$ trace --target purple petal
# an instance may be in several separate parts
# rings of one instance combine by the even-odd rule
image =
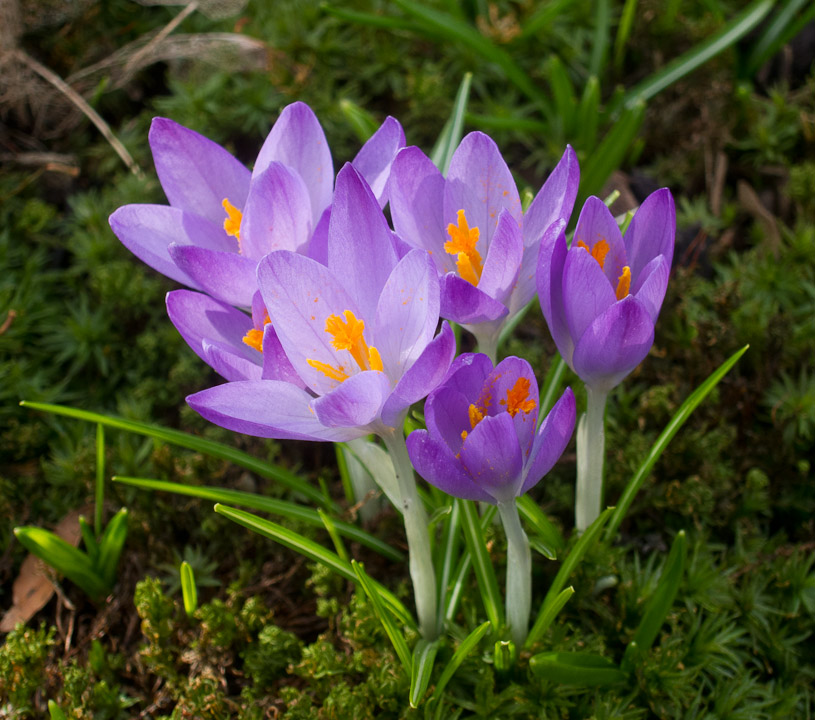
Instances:
[[[460,453],[462,465],[478,487],[488,493],[498,502],[506,502],[518,495],[522,480],[523,458],[514,427],[513,420],[507,412],[498,415],[484,417],[469,434],[463,443]]]
[[[257,289],[256,273],[256,262],[239,254],[215,251],[188,245],[171,244],[169,248],[170,256],[180,268],[203,290],[216,298],[232,305],[250,308],[254,294]]]
[[[581,337],[589,325],[610,306],[617,302],[616,295],[596,260],[585,249],[572,247],[567,254],[563,274],[563,297],[565,316],[570,335],[575,340]]]
[[[579,217],[571,246],[572,250],[578,249],[580,243],[584,244],[591,250],[599,241],[604,241],[610,246],[605,256],[602,270],[613,289],[616,287],[624,266],[628,264],[626,257],[626,248],[616,221],[604,203],[596,197],[591,196],[587,199]]]
[[[652,320],[655,324],[666,292],[670,273],[669,262],[664,255],[659,255],[646,265],[636,282],[632,287],[632,293],[648,310]]]
[[[463,441],[462,431],[469,433],[472,428],[469,416],[469,407],[472,400],[454,388],[442,385],[433,391],[429,396],[424,408],[426,427],[433,437],[437,437],[443,440],[453,454],[457,454],[460,450]]]
[[[390,381],[384,373],[379,371],[364,371],[350,377],[330,392],[313,400],[311,406],[320,422],[327,427],[366,427],[378,418],[383,405],[391,390]]]
[[[305,256],[287,251],[276,251],[264,257],[258,265],[258,282],[266,307],[286,355],[301,378],[318,394],[325,394],[339,384],[306,362],[310,359],[336,367],[343,362],[347,373],[356,367],[347,351],[337,351],[331,346],[332,336],[325,331],[326,319],[331,315],[341,315],[346,310],[350,310],[358,319],[363,319],[356,305],[327,267]]]
[[[245,344],[242,339],[253,326],[252,320],[242,312],[207,295],[186,290],[176,290],[167,294],[166,303],[169,318],[187,343],[203,361],[210,362],[203,348],[204,341],[227,346],[246,361],[255,364],[259,369],[261,361],[260,353]]]
[[[465,472],[460,462],[449,450],[446,446],[423,430],[417,430],[410,434],[406,441],[409,455],[414,468],[426,481],[450,495],[464,499],[494,503],[494,498],[479,488]]]
[[[323,265],[327,266],[328,262],[328,231],[330,220],[330,213],[331,209],[330,207],[325,210],[313,232],[312,237],[305,254]]]
[[[257,363],[247,359],[232,346],[217,342],[211,342],[205,339],[202,343],[203,352],[205,361],[221,376],[229,381],[261,380],[262,376],[262,367]],[[258,356],[261,354],[255,351]]]
[[[514,180],[495,142],[482,132],[471,132],[461,141],[451,160],[444,191],[444,223],[457,223],[457,211],[464,209],[470,227],[478,227],[480,234],[478,246],[484,256],[484,249],[488,248],[502,209],[506,209],[519,224],[523,221],[520,198]]]
[[[646,356],[654,340],[654,326],[647,309],[634,297],[630,295],[623,300],[611,306],[592,323],[576,344],[573,359],[573,367],[577,375],[589,386],[599,391],[607,391],[618,385]]]
[[[557,220],[569,220],[576,198],[579,182],[579,168],[576,152],[568,145],[560,161],[543,185],[524,215],[523,226],[523,238],[525,247],[537,244],[548,227]]]
[[[316,226],[322,213],[331,204],[334,177],[333,164],[329,147],[320,123],[311,109],[303,102],[296,102],[284,108],[259,152],[253,171],[254,176],[260,175],[273,162],[277,161],[290,167],[302,178],[310,196],[312,215],[312,226]]]
[[[308,191],[301,177],[289,167],[273,161],[264,172],[253,177],[244,211],[240,229],[241,251],[243,255],[256,261],[271,251],[280,249],[301,251],[311,239],[312,213]]]
[[[484,264],[482,274],[477,288],[504,305],[508,304],[506,300],[518,277],[524,250],[523,242],[520,228],[515,220],[506,210],[502,210]]]
[[[469,399],[468,402],[476,402],[487,378],[493,369],[493,365],[488,356],[482,353],[464,353],[455,358],[442,383],[446,387],[455,389]]]
[[[459,276],[453,273],[449,273],[441,277],[441,316],[461,324],[475,324],[494,321],[507,315],[508,311],[504,305]]]
[[[448,239],[446,227],[443,222],[443,209],[444,177],[428,157],[418,147],[409,147],[399,151],[393,163],[389,184],[390,209],[395,232],[411,246],[431,251],[437,268],[441,272],[453,271],[456,267],[452,257],[445,252],[443,246]]]
[[[656,256],[662,255],[667,259],[669,271],[673,260],[676,223],[674,200],[668,188],[662,188],[648,196],[636,212],[626,232],[625,241],[629,264],[631,268],[632,278],[636,278],[647,264]]]
[[[568,250],[565,238],[565,222],[557,222],[550,226],[545,233],[541,243],[536,276],[536,283],[541,309],[553,339],[563,359],[570,367],[574,346],[566,322],[563,292],[563,272]]]
[[[409,406],[422,399],[441,383],[455,355],[455,337],[448,323],[443,322],[440,332],[426,347],[414,363],[400,378],[382,410],[382,420],[386,425],[394,427],[399,423],[399,417]]]
[[[280,380],[305,389],[305,384],[299,376],[286,355],[272,324],[268,323],[265,327],[262,343],[263,368],[261,378],[265,380]]]
[[[168,247],[172,243],[187,244],[222,251],[237,251],[237,244],[222,229],[201,217],[164,205],[148,205],[130,204],[117,209],[109,218],[110,226],[117,237],[131,252],[148,265],[168,277],[182,283],[197,287],[192,279],[171,260]]]
[[[219,145],[199,134],[165,118],[153,118],[149,134],[149,140],[158,176],[170,205],[200,216],[220,226],[227,217],[222,205],[224,198],[239,209],[243,207],[249,191],[250,173],[241,163]]]
[[[381,291],[398,261],[391,240],[391,233],[383,214],[367,183],[350,164],[346,164],[337,176],[337,185],[331,212],[328,243],[328,266],[337,278],[341,278],[343,283],[366,317],[373,317]]]
[[[388,203],[387,185],[392,163],[396,154],[405,144],[405,135],[401,125],[395,118],[389,116],[363,146],[352,162],[354,166],[370,186],[381,207]]]
[[[514,390],[519,378],[525,378],[528,382],[528,393],[525,399],[532,401],[532,409],[529,413],[519,409],[512,418],[520,446],[525,460],[531,448],[537,424],[539,399],[537,381],[533,370],[527,361],[513,356],[499,362],[486,380],[482,392],[485,396],[482,400],[488,400],[487,413],[491,416],[507,412],[509,392]]]
[[[260,437],[282,439],[315,440],[342,442],[367,434],[356,428],[328,428],[320,424],[310,406],[312,396],[302,389],[284,382],[267,380],[231,382],[205,390],[187,397],[188,405],[206,419],[222,427],[241,433]]]
[[[391,378],[400,379],[407,368],[411,366],[433,338],[439,320],[439,283],[436,271],[428,254],[421,250],[413,250],[396,265],[386,282],[378,301],[374,324],[374,339],[386,371]]]
[[[576,414],[575,399],[571,388],[567,388],[561,397],[543,421],[534,441],[531,455],[527,458],[524,482],[520,494],[524,494],[538,483],[552,468],[564,451],[570,440],[574,429]]]
[[[540,243],[524,247],[516,280],[508,299],[505,303],[509,309],[507,320],[511,319],[533,299],[536,291],[536,271],[540,253]],[[552,227],[558,232],[564,226],[561,221],[557,221]]]

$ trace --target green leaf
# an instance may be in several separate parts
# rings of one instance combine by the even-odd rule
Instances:
[[[547,681],[586,687],[595,687],[615,684],[626,681],[627,674],[611,661],[599,655],[580,652],[548,652],[533,656],[530,660],[530,668],[534,674]]]
[[[26,549],[78,586],[92,599],[98,601],[104,597],[108,588],[104,580],[95,570],[88,555],[82,552],[51,532],[41,528],[30,526],[14,528],[14,534]]]
[[[558,352],[557,352],[553,359],[542,386],[542,390],[539,403],[539,422],[542,422],[554,405],[556,401],[556,397],[560,391],[562,383],[562,379],[566,369],[566,363]]]
[[[597,76],[590,76],[586,82],[577,113],[577,135],[575,139],[576,148],[585,153],[592,153],[596,145],[600,115],[600,84]]]
[[[437,640],[431,642],[421,638],[414,649],[412,665],[410,696],[410,707],[416,708],[425,694],[429,685],[436,657],[441,641]]]
[[[325,527],[317,511],[292,502],[265,497],[257,494],[229,489],[186,485],[162,480],[114,476],[113,481],[141,488],[162,491],[234,505],[238,505],[299,521],[314,527]],[[377,552],[384,557],[398,562],[404,560],[404,555],[390,545],[352,524],[334,519],[334,525],[339,533],[353,542],[357,542]]]
[[[361,143],[365,143],[376,131],[380,125],[372,114],[349,99],[344,98],[339,101],[339,107],[358,139]]]
[[[104,494],[105,466],[105,445],[104,426],[101,424],[97,424],[96,439],[96,472],[95,495],[95,509],[94,522],[95,534],[98,538],[102,533]]]
[[[445,605],[445,619],[451,623],[456,613],[459,601],[464,588],[464,582],[472,565],[472,558],[469,549],[465,548],[464,552],[460,555],[458,564],[453,575],[447,595]],[[483,535],[494,519],[497,513],[497,506],[490,505],[483,514],[480,521],[480,526],[481,534]],[[463,505],[458,509],[461,514]]]
[[[528,649],[539,639],[548,626],[547,621],[550,606],[557,602],[562,591],[567,581],[582,559],[598,538],[604,526],[610,517],[614,508],[607,508],[598,517],[584,532],[565,559],[554,579],[545,597],[538,615],[525,643],[524,647]]]
[[[337,555],[315,542],[293,531],[247,512],[217,503],[214,508],[216,512],[245,527],[299,553],[312,560],[320,563],[328,569],[353,582],[357,582],[358,577],[350,563],[343,560]],[[416,629],[416,623],[402,603],[389,591],[371,579],[372,583],[393,613],[401,622],[412,629]]]
[[[441,540],[437,548],[437,555],[434,559],[434,565],[436,569],[439,613],[442,618],[451,576],[454,570],[454,564],[459,553],[460,540],[459,531],[461,512],[460,508],[454,501],[450,515],[443,527]]]
[[[796,34],[799,25],[808,23],[815,17],[815,5],[811,5],[800,20],[804,23],[793,22],[797,12],[812,0],[788,0],[787,2],[766,26],[753,47],[744,64],[741,76],[745,78],[751,77]]]
[[[182,561],[179,573],[183,604],[187,616],[192,617],[196,611],[198,606],[197,589],[194,576],[193,567],[186,561]]]
[[[441,699],[444,689],[459,667],[466,658],[478,645],[485,635],[491,630],[492,626],[490,622],[486,621],[476,628],[462,641],[445,667],[435,687],[430,699],[431,704]]]
[[[373,606],[375,614],[380,621],[394,648],[408,676],[412,675],[413,663],[408,645],[403,633],[397,628],[389,612],[385,611],[382,601],[387,601],[381,597],[374,584],[364,570],[363,566],[353,559],[350,564],[360,583]]]
[[[680,531],[675,538],[654,594],[648,601],[645,612],[630,644],[626,649],[621,665],[624,671],[633,670],[635,659],[651,647],[673,604],[683,576],[687,552],[685,531]]]
[[[522,27],[521,38],[526,38],[536,34],[540,31],[553,22],[564,15],[571,5],[575,4],[575,0],[551,0],[550,2],[538,3],[537,9],[525,22]]]
[[[358,11],[350,10],[325,3],[320,6],[324,12],[339,18],[357,24],[395,31],[410,31],[418,33],[422,33],[425,29],[417,23],[409,21],[404,18]]]
[[[554,620],[571,597],[575,591],[573,587],[569,586],[563,590],[553,599],[551,603],[545,605],[535,623],[534,629],[538,638],[542,638]]]
[[[333,520],[322,509],[318,509],[317,511],[320,518],[333,543],[339,557],[343,560],[347,562],[349,561],[349,556],[340,536],[337,530],[336,525]]]
[[[615,39],[614,50],[614,65],[618,73],[622,68],[625,48],[628,41],[636,14],[638,0],[625,0],[620,21]]]
[[[114,586],[116,578],[116,571],[121,553],[128,533],[128,512],[126,508],[122,508],[110,521],[98,543],[99,549],[99,554],[96,564],[97,571],[110,589]]]
[[[493,566],[490,558],[482,528],[479,519],[476,506],[473,501],[456,499],[456,503],[460,505],[462,524],[467,548],[470,555],[487,617],[495,628],[500,627],[501,619],[504,615],[503,606]]]
[[[95,534],[93,529],[84,517],[80,515],[78,521],[86,553],[91,561],[92,565],[96,566],[99,550]]]
[[[573,84],[565,67],[557,55],[551,55],[546,64],[546,76],[550,85],[555,103],[555,113],[556,122],[560,125],[564,140],[571,136],[575,123],[575,112],[577,101]]]
[[[774,5],[774,0],[760,0],[752,4],[717,33],[671,62],[661,70],[649,76],[626,93],[624,102],[627,107],[632,108],[637,104],[648,100],[737,42],[756,27],[766,16]]]
[[[293,491],[301,494],[317,505],[336,512],[340,510],[336,504],[323,496],[319,489],[315,488],[285,469],[262,461],[248,454],[235,449],[225,444],[202,438],[188,433],[151,424],[128,420],[60,405],[22,401],[21,406],[95,423],[153,438],[216,458],[226,460],[266,478],[273,479]]]
[[[67,720],[66,716],[59,706],[52,700],[48,700],[48,711],[49,709],[50,720]]]
[[[611,20],[609,0],[597,0],[596,6],[593,14],[595,19],[595,25],[589,69],[589,75],[599,77],[605,67],[609,41]]]
[[[466,121],[470,124],[484,131],[507,130],[522,131],[535,133],[546,134],[550,133],[550,127],[549,123],[522,116],[514,115],[509,116],[466,113]]]
[[[610,542],[614,537],[628,510],[642,485],[666,447],[691,414],[748,349],[750,345],[746,345],[726,360],[688,397],[671,419],[652,447],[647,457],[627,485],[617,505],[605,534],[606,542]]]
[[[439,36],[455,46],[460,45],[466,46],[484,60],[500,67],[507,79],[515,85],[524,94],[543,109],[549,106],[546,97],[530,78],[508,53],[495,45],[470,24],[451,15],[411,0],[395,0],[396,4],[419,22],[421,26],[435,36]]]
[[[517,499],[518,510],[523,518],[533,531],[532,535],[538,539],[545,550],[543,554],[551,560],[556,560],[558,551],[563,549],[566,544],[565,540],[559,530],[549,519],[534,500],[527,495],[523,495]]]
[[[472,80],[472,73],[467,72],[464,76],[457,92],[452,111],[441,132],[431,153],[430,158],[442,173],[446,176],[453,155],[462,138],[464,122]]]

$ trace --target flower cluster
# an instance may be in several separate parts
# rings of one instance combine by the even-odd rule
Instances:
[[[498,504],[514,562],[507,581],[517,598],[508,617],[517,643],[525,636],[531,593],[528,542],[518,519],[515,499],[536,485],[557,461],[572,437],[576,415],[574,394],[568,388],[544,419],[539,417],[538,385],[528,362],[511,356],[496,364],[499,333],[532,299],[537,285],[542,310],[564,362],[596,393],[606,394],[647,355],[666,288],[673,251],[674,211],[668,190],[657,191],[645,201],[624,236],[601,200],[590,198],[581,212],[570,248],[565,237],[580,181],[577,158],[570,146],[525,212],[511,174],[493,140],[478,131],[463,137],[445,177],[417,147],[407,147],[400,123],[390,117],[336,177],[324,133],[312,111],[300,102],[283,109],[250,171],[221,147],[167,119],[155,119],[149,136],[157,171],[170,205],[128,205],[114,212],[109,222],[120,240],[148,265],[193,289],[172,291],[166,299],[169,317],[194,351],[228,381],[188,397],[189,404],[206,419],[238,432],[269,438],[343,442],[375,433],[384,441],[392,461],[407,532],[420,627],[427,638],[438,634],[437,594],[426,517],[410,464],[429,482],[454,497]],[[457,356],[449,320],[472,332],[482,353]],[[426,430],[417,430],[406,440],[402,429],[409,407],[425,398]],[[393,230],[382,211],[390,202]]]

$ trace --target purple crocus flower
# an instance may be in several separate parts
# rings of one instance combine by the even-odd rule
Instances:
[[[589,198],[582,209],[570,249],[566,244],[563,222],[550,227],[541,245],[537,276],[537,287],[542,310],[554,340],[565,362],[590,388],[599,393],[606,393],[622,381],[646,356],[653,342],[655,325],[666,291],[673,255],[675,232],[675,207],[669,190],[661,189],[650,195],[636,212],[624,237],[607,207],[596,197]]]
[[[505,505],[535,486],[552,467],[563,452],[573,432],[575,420],[575,401],[571,388],[566,390],[538,429],[538,386],[530,364],[516,357],[508,357],[495,366],[485,354],[463,354],[456,359],[442,384],[429,395],[425,405],[426,430],[413,431],[407,441],[409,455],[416,470],[429,482],[454,497]]]
[[[277,361],[264,363],[263,378],[227,383],[188,397],[189,404],[206,418],[231,430],[263,437],[343,441],[400,426],[409,405],[421,399],[441,381],[456,351],[453,334],[446,322],[434,339],[439,317],[439,281],[428,254],[414,249],[401,258],[376,198],[360,174],[348,164],[339,175],[327,237],[327,265],[290,250],[277,250],[264,257],[258,265],[258,282],[263,305],[275,329],[263,332],[264,357],[273,354]],[[232,326],[236,320],[223,306],[211,306],[205,331],[228,345],[242,329]]]
[[[148,136],[158,175],[170,206],[139,204],[121,207],[110,217],[110,225],[121,242],[146,263],[167,276],[233,306],[250,307],[257,288],[256,269],[259,259],[278,248],[324,257],[329,208],[333,192],[334,174],[331,154],[323,131],[311,108],[298,101],[283,109],[260,151],[251,173],[222,147],[195,132],[165,118],[155,118]],[[381,207],[387,202],[387,183],[391,163],[397,150],[404,145],[404,134],[398,122],[390,116],[352,161],[374,189]]]
[[[472,132],[464,138],[453,155],[446,179],[418,147],[403,148],[393,162],[390,184],[390,204],[395,232],[409,244],[430,252],[441,278],[441,315],[463,325],[475,335],[481,348],[494,356],[500,329],[531,300],[535,291],[534,277],[540,242],[545,230],[555,221],[569,219],[575,199],[579,180],[577,157],[571,147],[567,148],[562,158],[524,214],[514,180],[494,141],[482,132]]]

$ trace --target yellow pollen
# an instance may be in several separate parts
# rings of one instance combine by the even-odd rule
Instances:
[[[617,300],[622,300],[630,293],[631,273],[629,266],[624,266],[622,273],[619,277],[616,292]]]
[[[609,244],[605,239],[600,239],[591,249],[584,241],[578,241],[577,246],[587,250],[598,263],[601,269],[603,269],[606,256],[611,248]]]
[[[457,256],[457,268],[460,276],[476,287],[480,279],[482,271],[482,259],[476,248],[479,237],[479,231],[478,227],[470,228],[466,220],[465,211],[462,209],[457,212],[457,225],[449,223],[447,231],[452,239],[444,244],[445,251],[449,254]]]
[[[326,319],[325,331],[332,336],[331,345],[337,350],[348,350],[361,370],[383,371],[383,364],[377,348],[373,346],[368,346],[363,336],[364,321],[357,319],[353,312],[349,310],[344,310],[345,321],[337,315],[331,315]],[[307,363],[327,376],[340,382],[345,380],[350,376],[341,364],[336,368],[328,364],[313,360],[307,358]]]
[[[462,441],[466,440],[468,433],[465,429],[461,433],[461,437]]]
[[[484,410],[478,407],[474,404],[470,404],[468,411],[471,429],[474,429],[479,422],[484,418]]]
[[[262,353],[262,344],[265,326],[271,322],[270,318],[267,311],[263,323],[263,329],[260,330],[253,328],[248,331],[242,339],[244,343]]]
[[[345,381],[349,376],[344,370],[342,365],[337,366],[336,368],[326,363],[310,359],[305,360],[312,367],[321,372],[328,377],[339,382]]]
[[[242,212],[232,205],[227,198],[223,198],[222,205],[227,214],[227,219],[224,220],[223,228],[227,234],[236,238],[238,245],[238,252],[241,253],[240,230],[242,219]]]
[[[507,405],[507,411],[513,418],[520,410],[526,414],[530,413],[536,406],[535,400],[529,398],[530,380],[525,377],[519,377],[513,387],[507,391],[507,401],[502,400],[501,403]]]

